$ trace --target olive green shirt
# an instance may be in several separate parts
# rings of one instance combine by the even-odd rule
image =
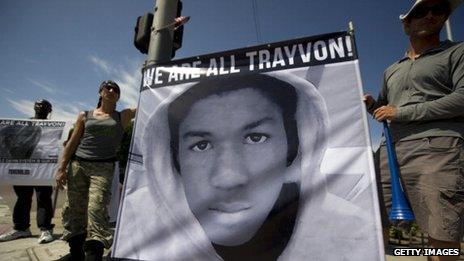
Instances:
[[[384,73],[382,88],[377,101],[369,110],[371,113],[377,108],[383,105],[390,105],[396,107],[396,117],[390,124],[393,141],[418,139],[426,137],[443,136],[464,137],[464,43],[456,43],[444,40],[437,48],[430,49],[414,60],[406,56],[386,69]]]
[[[115,111],[108,118],[98,119],[93,116],[93,110],[87,111],[84,132],[75,153],[77,157],[88,160],[96,160],[115,159],[116,155],[116,151],[122,139],[123,133],[123,129],[120,118],[120,113]]]

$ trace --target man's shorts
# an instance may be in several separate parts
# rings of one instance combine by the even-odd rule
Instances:
[[[413,211],[419,227],[431,237],[437,240],[459,242],[464,234],[464,163],[463,140],[455,137],[431,137],[414,140],[397,142],[395,145],[402,184]],[[391,206],[391,190],[390,175],[386,150],[386,146],[382,145],[376,153],[375,161],[378,175],[377,180],[381,180],[381,184],[378,184],[379,190],[380,204],[381,208],[383,225],[387,228],[388,216]]]

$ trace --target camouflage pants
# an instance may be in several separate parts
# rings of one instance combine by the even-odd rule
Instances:
[[[111,196],[111,187],[113,176],[114,166],[114,162],[94,162],[72,161],[70,170],[68,168],[67,187],[67,200],[63,208],[62,215],[62,222],[64,227],[63,240],[67,240],[76,235],[82,234],[87,232],[87,236],[86,240],[96,240],[102,242],[106,248],[111,247],[113,236],[109,228],[108,206]]]

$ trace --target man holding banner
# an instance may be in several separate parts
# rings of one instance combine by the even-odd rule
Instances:
[[[35,189],[37,197],[37,224],[42,233],[38,240],[39,243],[47,243],[53,241],[52,231],[54,226],[51,221],[53,215],[52,200],[51,198],[53,190],[52,186],[13,186],[17,199],[14,207],[13,216],[14,229],[0,236],[0,242],[14,240],[20,238],[31,236],[30,228],[30,212],[32,201],[32,197]],[[42,131],[40,126],[9,126],[2,129],[2,132],[11,132],[0,136],[5,137],[2,147],[2,157],[20,158],[25,159],[31,158],[40,140]],[[47,119],[49,114],[53,111],[51,103],[44,99],[36,101],[34,105],[35,115],[33,119]]]
[[[464,153],[463,149],[464,127],[464,44],[447,41],[440,42],[440,31],[453,10],[459,6],[461,0],[417,0],[408,12],[400,17],[404,30],[410,41],[410,47],[405,57],[387,68],[384,74],[383,85],[377,102],[369,94],[364,97],[369,111],[377,121],[391,121],[390,125],[396,148],[404,190],[411,203],[417,222],[421,229],[429,234],[429,246],[436,248],[459,248],[461,239],[464,233]],[[391,205],[390,184],[385,146],[380,147],[380,167],[385,204],[388,209]]]

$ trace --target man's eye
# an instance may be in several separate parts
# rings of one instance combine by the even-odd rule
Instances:
[[[210,142],[206,141],[201,141],[196,143],[191,146],[190,147],[191,150],[198,152],[202,152],[208,150],[212,147]]]
[[[245,143],[250,144],[257,144],[265,142],[269,137],[269,136],[264,134],[258,133],[250,133],[252,134],[248,134],[245,138]]]

